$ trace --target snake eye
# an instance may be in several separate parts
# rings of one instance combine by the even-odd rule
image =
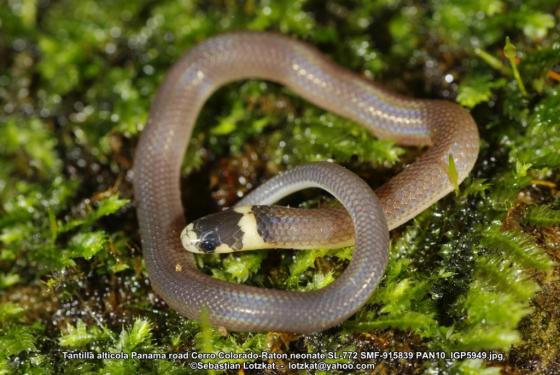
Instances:
[[[218,245],[217,241],[213,238],[206,236],[200,241],[199,245],[200,249],[204,251],[205,252],[211,252],[215,250]]]

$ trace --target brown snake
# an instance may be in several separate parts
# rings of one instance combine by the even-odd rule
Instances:
[[[202,309],[206,309],[213,324],[240,331],[267,331],[314,332],[334,326],[353,314],[365,303],[379,282],[387,261],[388,231],[406,222],[453,190],[454,186],[448,174],[450,157],[454,162],[459,183],[466,177],[475,163],[479,147],[478,131],[472,117],[458,105],[447,101],[411,99],[390,93],[375,84],[332,63],[311,46],[277,34],[238,32],[210,38],[192,49],[171,69],[152,105],[147,126],[143,132],[135,155],[134,186],[144,257],[153,288],[173,309],[190,318],[199,318]],[[355,248],[352,260],[341,276],[325,289],[307,293],[265,289],[228,283],[214,279],[198,270],[193,256],[183,249],[179,235],[185,224],[180,188],[180,168],[198,113],[208,97],[219,87],[231,81],[250,78],[263,79],[284,84],[296,93],[318,106],[363,125],[379,138],[391,139],[401,145],[429,145],[427,151],[399,174],[373,193],[367,184],[346,169],[331,163],[316,163],[295,168],[272,179],[245,198],[241,203],[252,205],[273,203],[291,192],[310,186],[322,187],[342,202],[354,224]]]

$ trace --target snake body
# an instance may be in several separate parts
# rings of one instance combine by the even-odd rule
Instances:
[[[198,318],[202,310],[207,309],[212,323],[235,331],[264,331],[315,332],[334,326],[350,316],[365,303],[380,280],[387,260],[388,231],[409,220],[453,190],[454,186],[449,176],[449,162],[453,159],[458,183],[466,177],[476,161],[479,145],[478,131],[472,117],[458,105],[445,101],[412,99],[393,94],[331,62],[311,46],[278,34],[239,32],[213,37],[194,47],[173,66],[159,90],[150,110],[148,123],[142,134],[136,151],[134,167],[134,189],[145,263],[154,289],[173,309],[190,318]],[[214,279],[198,270],[193,256],[183,249],[179,235],[185,225],[180,189],[180,167],[198,114],[206,99],[219,87],[231,81],[248,78],[265,79],[283,84],[314,104],[363,125],[379,138],[388,138],[404,145],[430,145],[424,154],[373,194],[367,184],[342,167],[324,162],[297,167],[270,180],[243,199],[240,207],[271,204],[294,191],[313,186],[325,189],[341,201],[354,226],[355,248],[352,260],[341,276],[325,289],[306,293],[264,289],[227,283]]]

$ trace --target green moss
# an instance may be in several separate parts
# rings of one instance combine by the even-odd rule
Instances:
[[[529,117],[527,130],[523,137],[517,137],[515,140],[516,144],[511,153],[512,157],[523,163],[529,163],[538,168],[548,167],[549,168],[557,168],[560,164],[560,156],[557,151],[560,146],[560,124],[557,109],[560,104],[560,96],[557,89],[553,89],[548,96],[541,100],[536,106],[531,116]]]
[[[460,331],[451,334],[452,347],[457,350],[473,350],[496,349],[507,351],[512,345],[519,342],[520,335],[516,328],[520,320],[530,312],[525,303],[517,301],[515,296],[508,293],[491,291],[483,284],[476,280],[470,286],[468,292],[457,301],[457,306],[461,309],[460,314],[466,318],[460,325]]]
[[[554,264],[545,252],[536,245],[530,236],[520,233],[509,231],[501,231],[495,227],[490,227],[482,234],[482,245],[490,249],[502,251],[502,256],[509,257],[524,266],[544,270],[550,270]]]
[[[552,349],[544,353],[540,341],[551,339],[535,333],[543,326],[542,304],[530,304],[536,294],[545,301],[559,298],[550,276],[558,267],[550,260],[557,250],[558,202],[557,194],[560,140],[558,82],[553,78],[559,59],[557,5],[554,1],[460,0],[407,1],[384,0],[352,1],[277,0],[223,1],[57,1],[13,0],[0,9],[0,181],[0,373],[187,373],[185,364],[171,361],[63,360],[62,351],[85,350],[95,352],[145,351],[164,352],[195,350],[307,352],[357,350],[509,350],[525,338],[524,351],[537,354],[526,361],[555,357]],[[390,261],[384,279],[365,308],[342,326],[317,335],[237,334],[183,319],[154,301],[142,262],[129,173],[135,144],[146,121],[151,100],[163,76],[183,52],[209,36],[238,29],[271,30],[303,39],[329,55],[334,61],[403,94],[429,98],[448,98],[472,109],[483,140],[478,164],[458,191],[392,234]],[[249,81],[226,86],[210,99],[201,114],[182,168],[185,176],[193,172],[185,189],[188,196],[201,195],[197,216],[213,210],[215,202],[201,202],[224,176],[244,176],[227,180],[232,192],[244,191],[281,170],[307,161],[333,159],[356,171],[375,187],[392,176],[419,153],[375,138],[358,125],[310,105],[289,90],[272,83]],[[351,248],[332,251],[256,253],[197,259],[202,269],[220,280],[301,291],[321,288],[335,280],[351,257]],[[497,373],[488,362],[469,360],[452,362],[380,363],[391,372]],[[531,365],[507,360],[507,367],[523,373]],[[301,193],[305,207],[324,201]],[[231,170],[250,161],[250,172]],[[233,199],[217,199],[217,205],[232,204]]]
[[[211,271],[214,277],[227,281],[239,283],[242,283],[248,280],[251,275],[253,275],[259,271],[262,262],[266,257],[266,252],[254,252],[245,254],[233,255],[224,258],[223,260],[218,258],[216,259]],[[202,261],[203,256],[198,259]],[[221,267],[216,265],[220,265],[224,267]]]
[[[555,209],[545,206],[533,206],[528,209],[523,219],[525,223],[537,226],[543,227],[556,226],[560,225],[560,210]]]
[[[471,76],[467,81],[461,83],[459,87],[459,92],[456,100],[462,105],[470,108],[474,107],[478,104],[489,101],[493,97],[493,93],[496,89],[501,87],[505,84],[505,80],[494,80],[492,76],[488,75]]]
[[[86,345],[99,338],[101,334],[101,332],[98,327],[95,326],[88,328],[82,320],[78,320],[75,326],[69,324],[66,328],[66,332],[59,337],[59,344],[64,347],[75,348],[81,348],[86,346]]]

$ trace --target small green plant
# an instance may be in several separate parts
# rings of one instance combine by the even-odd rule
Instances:
[[[303,352],[455,350],[513,351],[516,362],[460,361],[379,361],[389,372],[493,374],[505,368],[523,373],[536,362],[546,373],[558,354],[554,305],[530,303],[536,294],[540,301],[557,301],[559,292],[550,276],[555,270],[557,236],[560,133],[557,65],[560,58],[557,3],[534,0],[446,1],[309,1],[253,0],[240,3],[232,1],[54,1],[7,1],[0,9],[0,178],[0,374],[99,373],[189,373],[188,361],[103,359],[64,359],[64,352],[118,353],[141,352],[166,353],[198,350],[233,352]],[[480,157],[470,177],[457,187],[452,155],[447,161],[450,180],[457,191],[391,234],[390,260],[384,278],[366,306],[340,327],[315,335],[230,333],[206,323],[183,319],[155,298],[143,265],[131,186],[134,146],[147,120],[150,105],[158,86],[171,65],[198,42],[218,33],[237,30],[274,31],[295,37],[316,46],[337,63],[398,93],[424,98],[455,100],[472,111],[482,138]],[[289,90],[271,82],[247,81],[231,84],[213,95],[200,114],[182,169],[189,218],[235,203],[239,195],[280,171],[303,162],[332,159],[352,169],[377,188],[423,152],[375,138],[358,125],[311,105]],[[326,286],[342,273],[352,255],[352,247],[335,251],[265,252],[197,258],[200,269],[221,280],[304,292]],[[330,203],[329,198],[303,193],[299,196],[306,207]],[[220,192],[227,186],[232,196]]]

